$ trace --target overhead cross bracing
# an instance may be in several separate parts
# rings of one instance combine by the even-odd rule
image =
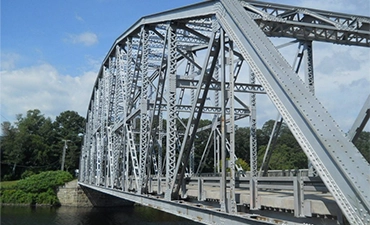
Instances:
[[[210,130],[210,137],[214,138],[213,147],[208,144],[204,151],[204,157],[213,148],[215,171],[220,172],[220,210],[235,215],[240,204],[236,198],[237,167],[235,163],[235,122],[249,116],[251,131],[255,125],[256,112],[255,107],[255,94],[267,94],[288,126],[346,218],[352,224],[370,224],[369,165],[353,144],[345,136],[314,94],[314,81],[312,53],[312,41],[349,45],[355,47],[370,47],[370,17],[343,14],[255,1],[218,0],[204,2],[142,18],[117,39],[105,58],[94,86],[89,106],[84,144],[82,152],[80,183],[119,190],[125,193],[149,194],[154,192],[151,188],[151,177],[157,177],[157,195],[164,193],[164,200],[170,202],[186,196],[186,178],[195,174],[195,164],[202,165],[194,159],[195,144],[198,140],[197,132],[201,130]],[[251,137],[250,178],[250,210],[260,209],[258,185],[256,136]],[[268,37],[286,37],[303,47],[295,65],[290,65]],[[295,216],[300,217],[305,216],[303,211],[308,209],[302,202],[296,206]],[[301,65],[305,65],[305,78],[301,78],[298,74]],[[233,159],[229,161],[230,175],[226,174],[226,158]],[[202,119],[209,119],[210,124],[201,124]]]

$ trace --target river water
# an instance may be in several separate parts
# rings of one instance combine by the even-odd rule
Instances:
[[[3,206],[1,209],[1,225],[173,225],[201,225],[195,222],[150,208],[141,206],[102,208],[88,208],[66,207],[37,207]]]

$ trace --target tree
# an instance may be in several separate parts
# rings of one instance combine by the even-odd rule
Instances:
[[[9,122],[5,122],[1,124],[2,128],[3,136],[0,141],[2,166],[1,167],[1,179],[18,179],[26,171],[29,173],[36,173],[47,170],[58,170],[61,165],[62,153],[64,142],[63,140],[68,140],[68,147],[65,166],[72,174],[74,169],[78,168],[78,164],[82,139],[81,135],[84,129],[85,120],[75,112],[71,111],[67,111],[60,114],[53,123],[50,118],[47,118],[37,109],[27,111],[26,117],[21,114],[17,115],[17,120],[13,125]]]
[[[12,174],[14,174],[17,163],[18,165],[21,161],[21,157],[16,157],[21,155],[20,151],[16,151],[20,149],[19,148],[15,146],[17,145],[16,140],[16,136],[18,131],[16,127],[12,126],[10,122],[6,121],[1,124],[1,127],[3,136],[1,137],[0,148],[2,164],[1,165],[1,177],[3,177],[3,174],[7,174],[9,176],[5,178],[7,179],[11,179]]]
[[[58,157],[60,155],[64,145],[66,143],[68,147],[66,151],[65,167],[67,171],[73,172],[74,170],[78,168],[80,152],[82,143],[82,134],[84,133],[85,125],[85,118],[81,117],[77,112],[73,111],[66,111],[57,116],[53,124],[57,135],[57,141],[53,147],[54,151],[57,152]],[[61,156],[59,159],[61,160]]]
[[[237,128],[235,131],[235,153],[238,158],[241,158],[247,162],[250,163],[250,128]]]
[[[282,123],[278,134],[276,144],[270,146],[270,151],[272,151],[271,157],[268,169],[300,169],[307,168],[307,158],[305,154],[298,143],[286,124]],[[268,141],[272,132],[275,121],[273,120],[268,120],[263,126],[261,130],[261,138],[263,144],[259,145],[259,149],[258,160],[261,165],[261,163],[265,152],[267,148]]]
[[[46,167],[51,164],[48,156],[50,152],[50,144],[52,141],[51,137],[52,133],[51,119],[46,117],[37,109],[27,111],[26,117],[23,117],[22,114],[17,115],[17,121],[15,122],[15,126],[11,126],[9,122],[3,124],[2,128],[4,136],[2,140],[3,161],[9,166],[13,166],[12,171],[12,178],[19,178],[21,173],[23,173],[27,168],[31,170],[37,171],[41,168]]]
[[[362,131],[358,139],[356,140],[355,145],[367,161],[368,162],[370,163],[370,132]]]

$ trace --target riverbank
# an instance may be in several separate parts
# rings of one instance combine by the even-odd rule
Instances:
[[[55,206],[78,207],[92,207],[96,206],[101,207],[126,206],[131,206],[135,204],[129,201],[105,194],[86,188],[79,186],[77,179],[54,186],[53,190],[48,187],[45,193],[45,185],[31,184],[36,182],[28,182],[32,179],[26,181],[32,186],[39,186],[36,188],[26,187],[19,185],[20,181],[25,182],[24,180],[16,181],[9,183],[4,183],[6,187],[2,186],[0,190],[0,205],[5,206],[14,206],[35,207],[44,206],[48,207]],[[24,190],[29,189],[31,190]]]
[[[6,206],[35,207],[51,207],[55,206],[78,207],[93,207],[93,204],[92,204],[87,196],[82,189],[78,184],[78,183],[77,179],[66,183],[63,185],[58,187],[56,191],[56,195],[59,201],[58,204],[48,204],[26,203],[8,203],[0,202],[1,207],[2,206]]]
[[[61,205],[57,196],[57,191],[61,185],[65,185],[65,184],[73,179],[72,175],[67,172],[63,171],[46,171],[38,174],[35,174],[20,180],[8,182],[1,182],[0,193],[0,203],[4,205],[12,205],[37,206],[41,205],[52,206],[56,206]]]

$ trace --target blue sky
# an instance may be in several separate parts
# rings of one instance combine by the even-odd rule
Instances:
[[[183,6],[202,1],[192,0],[142,0],[138,1],[116,0],[81,0],[77,1],[67,0],[38,0],[34,1],[24,0],[14,0],[10,1],[1,1],[1,70],[0,85],[1,115],[0,122],[7,120],[14,122],[16,114],[25,114],[28,109],[40,109],[43,114],[53,119],[62,112],[66,110],[76,110],[80,115],[85,116],[92,87],[102,61],[116,38],[143,16]],[[320,45],[314,50],[315,70],[317,81],[317,96],[345,131],[349,129],[366,98],[370,91],[370,58],[369,49],[361,48],[351,48],[333,45]],[[368,0],[326,0],[317,5],[317,0],[270,0],[284,4],[290,4],[340,12],[370,16],[370,4]],[[268,119],[275,119],[276,114],[268,110],[268,104],[260,103],[262,113],[260,119],[262,123]]]

